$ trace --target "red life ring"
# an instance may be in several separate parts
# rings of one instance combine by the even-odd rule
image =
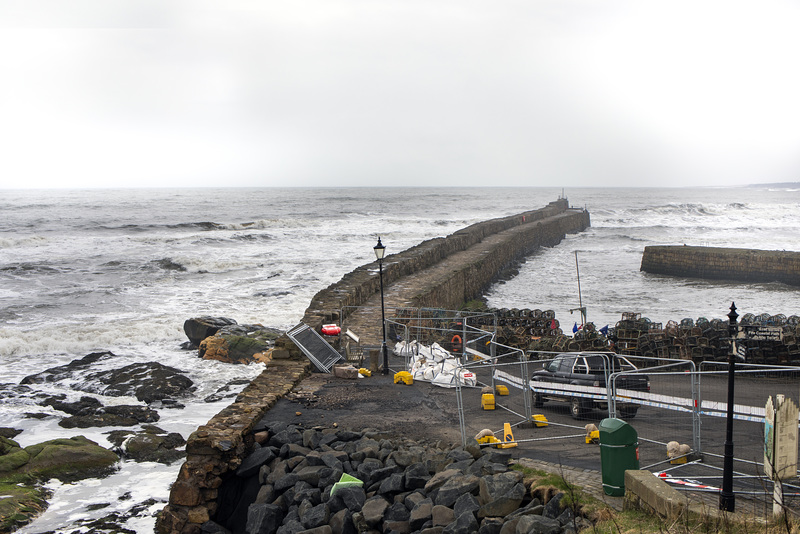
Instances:
[[[340,327],[334,324],[328,324],[322,325],[321,332],[325,335],[332,336],[339,335],[341,331]]]
[[[460,336],[456,334],[457,335],[454,335],[451,341],[452,347],[452,351],[455,352],[461,352],[461,348],[462,340]]]

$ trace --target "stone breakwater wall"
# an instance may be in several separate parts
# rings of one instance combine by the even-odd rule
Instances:
[[[644,251],[640,270],[651,273],[687,277],[735,280],[750,282],[780,282],[800,287],[800,252],[772,251],[748,249],[687,246],[647,246]]]
[[[186,447],[187,458],[171,488],[169,502],[159,515],[156,531],[162,534],[198,534],[203,524],[214,518],[218,508],[219,490],[224,480],[234,475],[244,459],[254,449],[253,428],[276,401],[291,390],[311,368],[290,340],[283,335],[277,342],[266,370],[241,392],[235,401],[190,435]],[[428,240],[407,250],[387,256],[384,261],[384,285],[415,279],[423,271],[508,231],[515,232],[494,243],[488,252],[483,251],[467,254],[445,278],[412,288],[414,306],[457,307],[467,300],[478,297],[505,270],[540,246],[552,246],[561,241],[565,234],[579,232],[589,226],[589,213],[583,210],[570,209],[566,199],[559,199],[540,209],[474,224],[445,237]],[[342,308],[361,306],[380,292],[377,261],[356,269],[316,295],[304,315],[302,322],[318,330],[322,324],[340,322]]]
[[[486,288],[501,275],[503,271],[541,246],[552,246],[560,242],[566,233],[575,233],[590,227],[590,217],[587,211],[569,208],[567,199],[559,199],[542,208],[507,217],[480,222],[455,232],[447,237],[431,239],[399,253],[388,255],[384,260],[383,273],[385,286],[416,274],[455,254],[466,251],[489,237],[517,227],[525,226],[525,230],[515,234],[514,239],[505,240],[494,248],[491,253],[462,265],[446,280],[437,282],[434,286],[425,288],[412,298],[413,306],[456,309],[466,301],[480,297]],[[380,291],[380,281],[377,275],[378,261],[357,268],[314,296],[301,321],[317,330],[322,324],[339,322],[342,308],[361,306]]]

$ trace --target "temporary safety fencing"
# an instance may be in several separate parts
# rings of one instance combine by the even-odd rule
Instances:
[[[460,387],[458,393],[459,421],[464,442],[482,428],[490,428],[495,435],[501,436],[501,423],[510,420],[517,442],[563,440],[565,449],[582,447],[575,438],[584,435],[582,426],[557,423],[554,419],[563,421],[564,407],[541,405],[547,396],[574,397],[591,403],[595,411],[578,418],[581,422],[598,422],[603,416],[627,418],[638,432],[642,468],[661,473],[666,480],[682,489],[717,491],[721,485],[722,443],[727,405],[727,365],[720,362],[705,362],[699,371],[691,360],[627,356],[635,367],[610,372],[605,387],[543,381],[530,381],[531,375],[553,363],[557,359],[531,360],[521,357],[510,348],[495,344],[493,357],[462,365],[478,376],[478,388]],[[771,495],[771,483],[763,477],[764,405],[769,395],[784,394],[789,397],[797,394],[797,379],[800,373],[796,367],[746,366],[738,364],[736,374],[736,403],[733,407],[735,423],[735,490],[750,495]],[[649,392],[622,387],[630,377],[643,375],[649,380]],[[495,411],[485,410],[481,400],[483,384],[495,393]],[[539,413],[549,419],[547,428],[525,430]],[[785,490],[787,495],[800,494],[800,487],[787,483]],[[510,392],[507,396],[496,395],[498,385],[505,385]]]
[[[541,362],[531,362],[521,349],[493,343],[490,351],[494,355],[464,364],[463,368],[478,376],[478,388],[460,388],[458,392],[459,421],[463,444],[477,432],[491,430],[493,434],[503,436],[501,424],[515,428],[515,443],[557,440],[571,438],[576,448],[585,445],[585,424],[581,426],[550,421],[542,414],[534,413],[533,393],[529,379],[532,367]]]
[[[736,511],[746,510],[745,506],[751,506],[754,511],[761,511],[772,500],[774,487],[773,481],[765,475],[764,466],[765,426],[765,405],[769,396],[775,397],[778,393],[797,400],[797,381],[799,374],[797,367],[765,365],[737,362],[733,384],[736,401],[731,408],[732,422],[733,488],[737,498],[747,499],[737,505]],[[703,456],[692,461],[670,467],[656,474],[679,489],[717,493],[721,490],[724,468],[724,446],[720,437],[710,441],[706,436],[726,436],[727,398],[729,383],[729,370],[727,362],[707,361],[701,363],[697,374],[699,386],[698,411],[704,436]],[[800,505],[800,485],[789,482],[792,477],[788,477],[782,484],[783,499],[789,510],[797,510]]]

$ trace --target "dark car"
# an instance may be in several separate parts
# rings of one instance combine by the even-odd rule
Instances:
[[[633,371],[637,369],[626,357],[608,352],[595,352],[593,353],[566,353],[558,355],[542,369],[535,371],[531,377],[531,384],[534,394],[534,406],[541,407],[546,400],[564,401],[570,403],[572,417],[579,419],[595,408],[608,409],[608,402],[606,390],[608,377],[613,373],[624,371]],[[616,390],[650,391],[648,376],[639,373],[621,375],[613,382]],[[634,403],[616,401],[616,414],[623,418],[631,418],[636,415],[639,405]]]

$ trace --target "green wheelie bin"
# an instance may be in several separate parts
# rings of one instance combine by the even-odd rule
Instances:
[[[624,484],[624,474],[626,470],[639,470],[638,434],[632,426],[623,420],[614,418],[606,418],[601,421],[598,428],[601,458],[601,473],[604,493],[611,496],[624,496],[625,491]]]

